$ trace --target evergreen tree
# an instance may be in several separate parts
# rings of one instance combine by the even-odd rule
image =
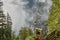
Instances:
[[[48,23],[49,29],[49,33],[53,31],[54,30],[59,30],[60,29],[59,25],[60,27],[60,0],[52,0],[53,4],[52,5],[52,9],[51,7],[49,18]]]

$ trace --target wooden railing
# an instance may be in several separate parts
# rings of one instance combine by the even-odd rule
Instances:
[[[56,40],[56,34],[55,36],[56,31],[57,30],[54,31],[48,35],[47,35],[45,40]]]
[[[58,31],[54,30],[53,32],[46,36],[45,40],[60,40],[60,31]]]

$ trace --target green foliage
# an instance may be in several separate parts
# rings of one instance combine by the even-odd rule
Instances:
[[[49,29],[49,33],[53,31],[54,30],[59,30],[60,29],[59,25],[60,27],[60,0],[51,0],[53,1],[52,10],[51,8],[50,13],[48,23]]]
[[[26,27],[22,28],[21,29],[19,35],[19,39],[22,40],[26,40],[30,38],[26,38],[33,35],[33,33],[31,29]]]
[[[34,40],[34,37],[32,36],[30,36],[25,39],[26,40]]]

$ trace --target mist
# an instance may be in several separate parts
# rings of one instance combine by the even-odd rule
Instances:
[[[22,27],[27,26],[30,27],[28,26],[35,27],[40,26],[44,29],[46,27],[48,27],[44,25],[44,22],[48,20],[49,12],[50,8],[52,4],[52,1],[50,0],[3,0],[4,4],[4,9],[6,13],[5,14],[8,12],[10,15],[12,19],[13,25],[12,26],[12,30],[16,32],[16,35],[18,33],[21,28]]]
[[[26,21],[26,27],[28,23],[29,28],[30,27],[40,27],[44,30],[48,30],[47,24],[45,24],[48,20],[49,14],[49,10],[50,10],[52,5],[52,1],[50,0],[31,0],[33,1],[30,0],[28,4],[24,5],[25,6],[24,9],[26,11],[26,15],[27,17],[25,21]],[[31,3],[32,2],[34,3]],[[31,4],[32,4],[32,5],[31,6]]]

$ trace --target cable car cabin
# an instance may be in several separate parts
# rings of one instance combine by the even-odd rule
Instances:
[[[43,29],[37,28],[36,29],[36,33],[35,40],[40,40],[41,38],[40,31]]]

